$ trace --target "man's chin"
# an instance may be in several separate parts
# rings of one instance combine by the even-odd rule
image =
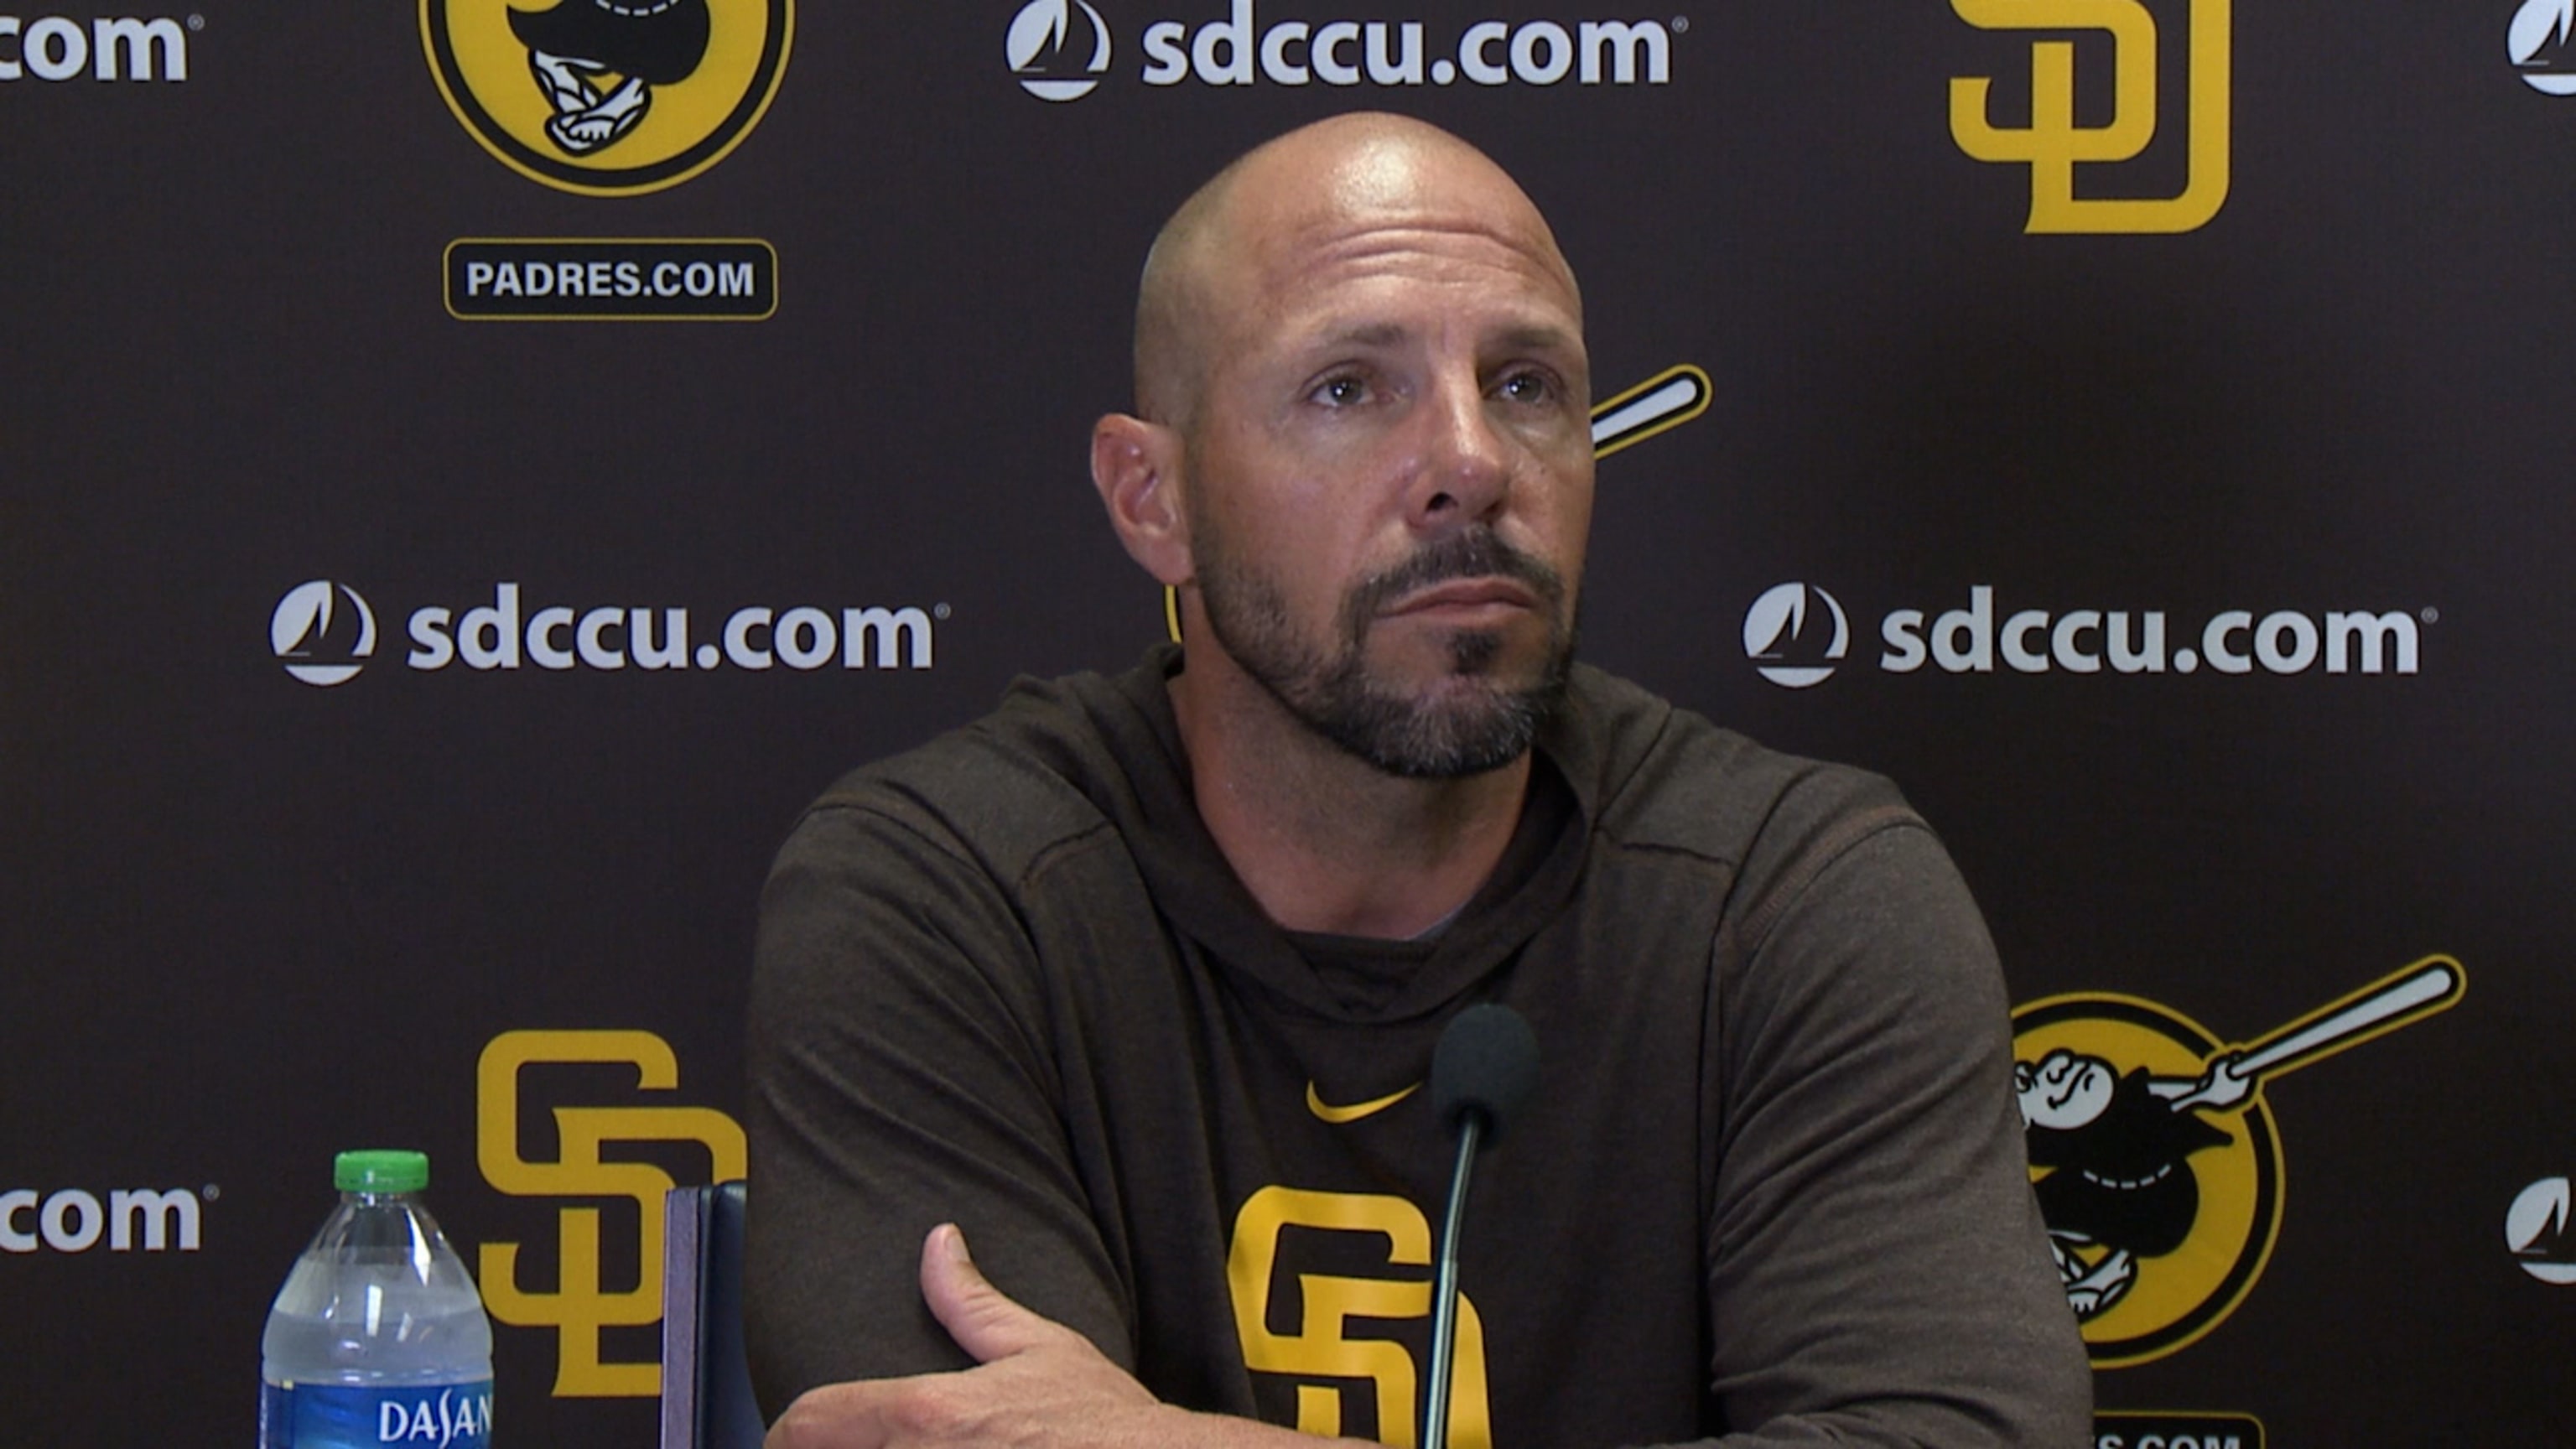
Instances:
[[[1517,699],[1487,695],[1471,700],[1420,708],[1374,732],[1360,753],[1375,768],[1408,779],[1445,780],[1470,778],[1510,767],[1529,753],[1543,720],[1541,713]]]
[[[1445,672],[1423,680],[1402,683],[1379,678],[1363,691],[1341,693],[1334,708],[1310,720],[1342,746],[1383,771],[1406,778],[1445,779],[1472,777],[1509,766],[1526,755],[1558,706],[1563,692],[1563,672],[1543,660],[1538,667],[1506,674]]]
[[[1509,675],[1492,672],[1472,674],[1453,673],[1436,676],[1410,689],[1387,692],[1410,701],[1414,712],[1468,719],[1527,707],[1526,701],[1549,694],[1547,676],[1535,671],[1516,671]]]

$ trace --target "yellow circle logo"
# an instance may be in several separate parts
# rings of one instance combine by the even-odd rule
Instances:
[[[2096,1366],[2117,1367],[2149,1361],[2183,1348],[2219,1324],[2252,1288],[2270,1255],[2280,1218],[2282,1163],[2274,1122],[2257,1093],[2227,1099],[2221,1043],[2197,1024],[2154,1003],[2115,994],[2049,998],[2015,1012],[2016,1069],[2035,1184],[2066,1291]]]
[[[2158,1359],[2192,1343],[2222,1322],[2254,1287],[2270,1256],[2282,1217],[2283,1167],[2279,1136],[2261,1091],[2265,1083],[2452,1007],[2465,994],[2465,973],[2455,959],[2437,954],[2354,991],[2248,1042],[2226,1045],[2192,1020],[2154,1002],[2118,994],[2066,995],[2035,1002],[2015,1010],[2015,1084],[2037,1197],[2068,1301],[2097,1367],[2121,1367]]]
[[[636,195],[676,185],[714,166],[745,138],[763,116],[783,75],[793,32],[793,0],[558,0],[549,8],[520,8],[509,0],[421,0],[422,38],[433,73],[453,114],[489,153],[526,177],[563,190],[592,195]]]

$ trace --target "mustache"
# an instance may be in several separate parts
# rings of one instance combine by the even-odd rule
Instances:
[[[1562,605],[1565,587],[1562,576],[1546,562],[1502,540],[1490,526],[1478,525],[1427,543],[1398,564],[1359,583],[1345,600],[1344,619],[1355,637],[1384,605],[1408,593],[1453,579],[1501,577],[1529,589],[1552,610]]]

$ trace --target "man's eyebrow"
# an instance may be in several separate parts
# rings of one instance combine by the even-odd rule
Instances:
[[[1502,350],[1517,352],[1581,351],[1580,334],[1556,325],[1534,323],[1506,328],[1494,337]]]
[[[1580,334],[1564,327],[1543,323],[1513,325],[1494,334],[1491,341],[1495,349],[1508,352],[1580,351]],[[1399,345],[1411,335],[1409,329],[1395,322],[1372,322],[1322,329],[1309,341],[1308,346],[1326,350],[1342,347],[1382,348]]]

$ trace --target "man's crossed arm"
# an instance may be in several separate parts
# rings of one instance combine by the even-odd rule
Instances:
[[[770,1431],[764,1449],[981,1449],[990,1445],[1073,1449],[1316,1449],[1324,1440],[1248,1420],[1191,1412],[1164,1404],[1081,1335],[1020,1305],[996,1289],[973,1263],[959,1228],[945,1223],[927,1235],[920,1260],[920,1288],[934,1316],[978,1366],[958,1372],[831,1384],[798,1397]],[[1356,1441],[1331,1441],[1360,1449]]]

